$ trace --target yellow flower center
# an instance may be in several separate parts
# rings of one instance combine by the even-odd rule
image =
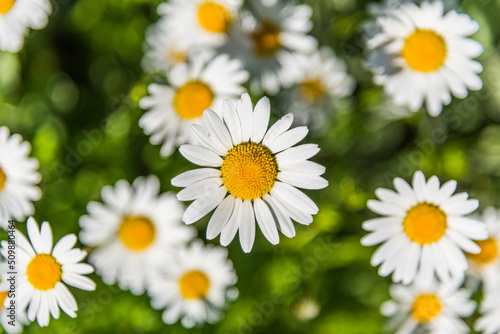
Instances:
[[[220,33],[227,32],[231,23],[232,19],[231,13],[223,6],[218,3],[211,1],[204,1],[198,8],[198,19],[201,26],[206,30],[213,33]]]
[[[201,81],[197,80],[193,80],[188,82],[178,89],[174,98],[174,107],[179,116],[186,119],[192,119],[200,117],[203,115],[203,111],[211,106],[214,98],[214,93],[208,85]]]
[[[263,22],[258,30],[255,31],[252,35],[253,42],[254,46],[254,51],[258,56],[267,57],[273,55],[281,46],[280,38],[279,34],[280,32],[277,27],[273,24],[268,22]]]
[[[422,30],[418,29],[407,38],[406,39],[402,51],[402,55],[409,67],[417,71],[424,72],[429,72],[437,70],[444,64],[447,54],[447,47],[444,38],[440,35],[430,30]]]
[[[0,191],[5,187],[6,181],[6,176],[4,172],[0,166]]]
[[[438,297],[432,294],[422,294],[417,297],[414,302],[412,308],[411,314],[418,322],[423,323],[430,321],[440,313],[442,309],[442,304]]]
[[[0,0],[0,14],[7,14],[11,9],[14,5],[16,0]]]
[[[3,309],[4,309],[4,304],[5,300],[7,297],[9,293],[9,291],[2,291],[4,292],[0,292],[0,310]]]
[[[313,103],[320,99],[324,94],[324,88],[320,80],[318,79],[311,79],[306,81],[305,81],[300,84],[300,91],[302,95],[305,99],[311,103]]]
[[[498,258],[499,249],[497,240],[493,238],[489,238],[485,240],[475,241],[481,249],[480,253],[476,254],[468,254],[468,257],[473,261],[482,264],[486,264],[492,262]]]
[[[125,246],[131,250],[136,251],[140,251],[145,249],[152,244],[155,238],[155,228],[152,222],[148,218],[140,216],[133,216],[131,217],[126,217],[121,224],[118,234],[119,234],[121,240]]]
[[[180,278],[179,283],[180,292],[185,299],[200,299],[204,298],[207,294],[210,286],[210,281],[206,274],[198,270],[194,270],[186,273]]]
[[[404,230],[408,237],[413,241],[422,245],[434,243],[440,239],[445,233],[447,226],[446,216],[441,209],[434,205],[425,203],[420,203],[411,208],[408,212],[403,222]]]
[[[53,256],[48,254],[37,254],[30,262],[27,267],[26,271],[28,280],[33,287],[38,290],[46,290],[53,289],[57,283],[61,281],[62,274],[62,270],[61,266]]]
[[[176,49],[176,48],[171,47],[168,51],[167,57],[172,63],[177,64],[183,63],[185,62],[187,58],[187,54],[185,51]]]
[[[233,196],[248,200],[259,198],[268,193],[272,188],[275,182],[278,171],[278,166],[275,158],[272,156],[272,152],[266,147],[262,145],[254,143],[242,143],[232,148],[224,158],[221,169],[223,182],[225,187]]]

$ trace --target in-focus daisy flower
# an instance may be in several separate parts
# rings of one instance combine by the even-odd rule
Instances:
[[[214,48],[222,46],[225,42],[229,31],[238,17],[238,12],[242,4],[243,0],[172,0],[158,6],[158,14],[161,16],[160,21],[165,23],[167,30],[172,31],[181,36],[183,45],[190,46]]]
[[[344,97],[352,93],[355,83],[354,79],[346,72],[346,64],[340,59],[336,57],[334,51],[327,47],[322,47],[320,50],[310,55],[292,54],[288,54],[283,60],[283,84],[285,88],[291,88],[288,98],[290,105],[288,109],[294,114],[296,121],[297,117],[302,124],[310,124],[315,127],[324,124],[327,113],[331,107],[331,102],[334,102],[336,98]]]
[[[241,24],[238,30],[231,34],[227,45],[222,49],[246,62],[244,67],[251,72],[251,80],[252,89],[256,91],[261,90],[273,95],[278,93],[282,85],[282,60],[283,56],[290,53],[297,54],[312,53],[317,47],[317,41],[307,34],[312,28],[311,16],[313,10],[306,4],[296,5],[288,1],[280,0],[273,1],[263,0],[251,0],[249,6],[253,13],[247,12],[242,13]]]
[[[16,53],[22,49],[24,42],[24,37],[29,33],[29,28],[36,29],[42,29],[47,25],[49,16],[52,10],[52,6],[49,0],[2,0],[0,3],[0,50]]]
[[[485,224],[474,219],[464,216],[476,210],[479,204],[477,200],[468,199],[469,195],[465,192],[454,195],[457,184],[454,180],[448,181],[441,187],[437,176],[432,176],[427,182],[422,171],[417,171],[413,178],[413,188],[401,178],[394,178],[394,185],[396,192],[388,189],[378,188],[375,193],[379,200],[369,200],[367,204],[371,210],[385,217],[368,220],[363,223],[363,228],[370,233],[361,240],[363,245],[370,246],[383,243],[375,252],[371,261],[373,266],[381,265],[378,273],[384,277],[392,273],[393,282],[411,283],[417,275],[423,285],[430,283],[435,273],[442,282],[453,280],[462,281],[468,265],[464,252],[476,254],[482,249],[472,240],[485,240],[488,236]]]
[[[482,216],[482,221],[485,222],[489,237],[485,240],[478,240],[476,242],[482,250],[476,254],[468,254],[468,258],[471,272],[479,275],[482,279],[484,285],[485,291],[490,291],[496,289],[500,289],[500,249],[499,245],[500,239],[500,218],[498,210],[492,207],[488,207],[484,212]]]
[[[494,289],[496,290],[487,291],[484,296],[480,308],[481,317],[476,320],[475,326],[476,330],[484,334],[496,334],[500,333],[500,289]]]
[[[19,134],[10,135],[10,130],[6,127],[0,127],[0,227],[7,228],[8,220],[13,219],[19,221],[24,221],[26,217],[34,213],[34,207],[32,202],[41,198],[41,190],[35,185],[40,182],[41,176],[37,171],[39,164],[37,160],[28,156],[31,150],[31,146],[28,142],[24,141]]]
[[[130,289],[135,295],[142,294],[149,283],[151,276],[151,272],[164,265],[165,259],[172,248],[187,242],[195,236],[195,230],[182,224],[181,219],[183,212],[183,206],[172,193],[159,194],[160,184],[156,176],[138,177],[131,186],[126,180],[119,180],[114,186],[105,186],[101,192],[104,203],[90,202],[87,207],[89,214],[80,218],[80,225],[82,229],[80,233],[81,242],[96,249],[89,255],[89,262],[95,266],[96,270],[106,284],[113,284],[117,282],[120,288],[125,290]]]
[[[234,286],[237,279],[232,263],[228,258],[227,250],[221,247],[215,247],[211,245],[205,246],[198,240],[180,250],[159,268],[148,292],[151,297],[151,305],[156,309],[165,309],[162,317],[165,324],[173,324],[180,319],[183,326],[189,328],[205,322],[214,323],[220,319],[221,311],[229,300],[236,298],[238,292]]]
[[[16,231],[16,257],[18,304],[19,309],[27,309],[27,316],[30,321],[37,319],[38,324],[43,327],[49,325],[50,315],[58,320],[60,313],[59,308],[71,317],[75,318],[78,307],[74,298],[65,284],[87,291],[95,290],[95,283],[85,275],[94,272],[93,267],[85,263],[80,263],[85,257],[87,253],[82,250],[73,248],[77,241],[76,235],[72,234],[62,237],[53,248],[53,237],[51,228],[48,222],[43,222],[40,231],[36,221],[31,216],[27,222],[27,228],[30,241],[20,232]],[[2,256],[8,257],[8,241],[2,241]]]
[[[396,285],[391,286],[390,293],[393,299],[382,304],[381,313],[386,316],[393,317],[389,326],[397,328],[396,334],[426,333],[433,334],[455,333],[454,334],[470,333],[470,330],[462,319],[473,314],[476,307],[475,301],[470,301],[471,291],[464,289],[460,289],[454,284],[438,284],[433,281],[430,286],[424,287],[414,284],[410,286]]]
[[[0,263],[0,323],[7,334],[16,333],[21,333],[23,329],[23,325],[29,324],[25,310],[18,308],[17,299],[15,295],[16,288],[11,289],[11,285],[16,285],[16,280],[9,281],[12,277],[6,273],[14,271],[9,269],[7,261],[1,260]]]
[[[148,88],[150,96],[144,97],[140,102],[141,108],[149,110],[139,119],[139,124],[147,135],[151,135],[150,140],[151,144],[162,144],[161,155],[170,156],[179,145],[186,143],[193,143],[193,139],[189,131],[190,125],[200,123],[204,109],[210,108],[220,110],[223,100],[227,98],[235,99],[246,90],[242,85],[248,78],[249,74],[244,70],[241,61],[235,59],[231,59],[225,53],[212,59],[212,53],[203,52],[192,57],[191,62],[178,65],[168,72],[169,85],[150,84]]]
[[[328,182],[320,176],[326,171],[323,166],[307,160],[319,152],[318,146],[314,144],[306,144],[295,147],[308,133],[307,127],[299,127],[289,130],[293,120],[292,113],[283,117],[267,131],[270,115],[269,98],[262,98],[253,109],[249,95],[244,93],[236,106],[229,100],[224,101],[222,109],[222,118],[209,108],[203,114],[203,126],[195,125],[192,128],[193,135],[198,139],[200,145],[183,145],[180,149],[181,154],[192,163],[208,168],[195,169],[181,174],[172,180],[173,186],[186,187],[177,194],[178,199],[184,201],[195,200],[186,210],[183,216],[183,221],[188,224],[195,222],[216,208],[208,224],[207,238],[212,239],[221,234],[220,244],[227,246],[233,239],[238,229],[241,246],[246,253],[251,251],[255,237],[255,220],[265,236],[272,244],[277,244],[279,240],[278,229],[287,237],[292,237],[296,234],[291,219],[308,226],[312,221],[312,216],[318,212],[318,208],[314,202],[296,187],[306,189],[321,189],[327,186]]]
[[[374,71],[374,81],[378,84],[383,85],[386,93],[399,105],[405,105],[417,112],[425,102],[429,114],[433,116],[440,114],[443,106],[451,103],[451,95],[465,99],[469,90],[479,90],[483,84],[477,73],[482,72],[482,65],[473,59],[479,56],[484,49],[480,43],[466,37],[480,29],[478,23],[465,14],[459,14],[454,9],[444,14],[443,4],[440,0],[432,2],[424,2],[419,6],[411,2],[403,4],[398,8],[387,11],[376,19],[381,31],[368,41],[367,45],[371,54],[367,64]]]

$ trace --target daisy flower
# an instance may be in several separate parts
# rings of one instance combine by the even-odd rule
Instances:
[[[193,163],[207,168],[196,169],[183,173],[172,180],[173,186],[186,187],[177,194],[178,199],[184,201],[195,200],[186,210],[182,219],[187,225],[195,222],[216,208],[208,224],[207,238],[212,239],[221,234],[220,243],[226,247],[233,239],[238,230],[242,248],[246,252],[250,252],[255,241],[255,220],[266,238],[273,244],[277,244],[279,240],[278,229],[288,238],[296,235],[291,219],[308,226],[312,221],[312,216],[318,212],[318,208],[312,200],[296,188],[311,189],[325,188],[329,183],[320,176],[326,171],[323,166],[307,160],[319,152],[319,147],[313,143],[292,147],[303,139],[308,133],[307,127],[299,127],[289,130],[293,120],[292,113],[283,117],[267,131],[270,115],[269,98],[262,98],[253,109],[249,95],[244,93],[236,107],[229,99],[224,102],[222,110],[222,118],[209,108],[203,114],[203,126],[193,125],[192,130],[200,145],[181,145],[180,152],[185,158]]]
[[[23,329],[23,325],[29,324],[25,310],[19,309],[17,306],[17,300],[15,293],[11,293],[11,282],[8,281],[12,277],[6,273],[10,271],[7,262],[8,261],[0,260],[0,323],[7,334],[16,333],[21,333]],[[13,301],[13,305],[11,301]]]
[[[500,289],[494,289],[496,290],[487,291],[481,304],[480,310],[481,316],[477,320],[475,324],[476,331],[480,331],[484,334],[496,334],[500,333]]]
[[[52,6],[49,0],[2,0],[0,3],[0,50],[16,53],[22,49],[25,35],[27,35],[29,28],[36,29],[42,29],[47,25],[49,16],[52,10]]]
[[[411,283],[417,275],[423,285],[430,282],[435,274],[443,282],[454,280],[463,280],[465,271],[468,267],[467,260],[464,251],[475,255],[482,249],[472,240],[485,240],[488,236],[485,224],[474,219],[464,216],[476,210],[479,204],[477,200],[468,199],[468,193],[454,194],[457,184],[454,180],[447,182],[441,187],[437,176],[432,176],[427,182],[422,171],[416,171],[413,178],[413,187],[399,177],[394,179],[395,191],[379,188],[375,193],[379,200],[369,200],[367,204],[370,209],[384,217],[371,219],[363,223],[363,228],[370,232],[361,241],[364,246],[371,246],[383,243],[374,254],[371,261],[373,266],[381,265],[378,273],[384,277],[393,273],[393,282]]]
[[[83,260],[87,253],[79,249],[73,248],[77,241],[77,237],[73,234],[62,237],[53,248],[53,237],[51,228],[48,222],[43,222],[40,231],[36,221],[31,216],[27,222],[27,228],[30,241],[20,232],[16,231],[16,252],[17,260],[16,267],[17,271],[18,309],[27,309],[28,320],[32,321],[36,319],[39,325],[43,327],[48,326],[51,316],[58,320],[60,314],[59,307],[71,317],[75,318],[78,307],[74,298],[65,284],[87,291],[95,290],[95,283],[87,277],[82,275],[93,273],[94,269],[88,264],[79,262]],[[8,257],[8,241],[2,241],[2,256]]]
[[[0,127],[0,226],[6,229],[9,220],[14,219],[18,221],[24,221],[26,217],[34,213],[34,207],[32,202],[41,198],[41,190],[35,185],[40,182],[41,176],[37,171],[39,164],[37,160],[28,156],[31,150],[30,144],[22,139],[19,134],[10,135],[10,130],[6,127]]]
[[[242,4],[243,0],[172,0],[158,6],[157,12],[161,16],[160,21],[165,22],[167,30],[180,34],[184,45],[211,48],[219,47],[226,42],[228,32],[231,28],[238,17],[238,12]]]
[[[165,309],[162,318],[166,324],[173,324],[180,319],[182,325],[186,328],[190,328],[198,324],[217,322],[221,316],[221,311],[229,300],[237,297],[237,291],[234,287],[237,279],[232,263],[228,258],[227,250],[221,247],[215,247],[211,245],[205,246],[198,240],[187,247],[180,250],[165,263],[160,268],[148,291],[151,298],[151,306],[156,309]]]
[[[261,90],[273,95],[278,93],[283,83],[282,74],[283,76],[282,64],[283,58],[288,54],[308,54],[317,49],[317,41],[307,34],[312,28],[311,16],[313,11],[307,4],[295,5],[287,1],[279,0],[274,1],[262,0],[252,0],[248,3],[253,13],[247,11],[242,14],[241,23],[238,30],[231,34],[227,45],[222,49],[244,61],[246,67],[251,73],[251,80],[252,89],[256,91]]]
[[[480,276],[485,286],[485,291],[488,291],[500,288],[500,283],[499,279],[500,275],[500,251],[499,247],[500,235],[500,219],[498,210],[492,207],[488,207],[484,212],[482,216],[482,221],[485,222],[489,237],[484,240],[477,240],[476,242],[479,246],[481,250],[478,254],[468,254],[468,258],[471,272]]]
[[[476,307],[475,302],[470,300],[471,292],[466,289],[458,289],[457,285],[443,284],[438,284],[434,281],[430,286],[424,287],[414,284],[410,286],[396,285],[391,286],[390,293],[393,299],[382,304],[381,309],[381,313],[386,316],[393,318],[390,324],[397,328],[397,334],[425,333],[432,334],[441,334],[446,333],[461,334],[469,333],[470,330],[462,319],[473,314]]]
[[[466,37],[480,29],[478,23],[465,14],[459,14],[454,9],[444,14],[443,2],[439,1],[429,2],[425,1],[419,6],[410,2],[388,11],[377,18],[377,24],[382,30],[366,43],[371,54],[367,65],[373,70],[375,83],[383,85],[386,93],[399,105],[406,105],[413,111],[419,110],[425,102],[429,115],[436,116],[440,114],[443,106],[451,103],[451,95],[465,99],[469,90],[479,90],[483,84],[477,73],[482,72],[482,65],[473,59],[479,56],[483,51],[482,44]]]
[[[149,283],[151,276],[151,272],[162,266],[172,247],[179,246],[195,237],[195,231],[181,223],[183,208],[172,193],[159,194],[160,184],[156,176],[138,177],[131,186],[126,180],[119,180],[114,186],[105,186],[101,192],[104,203],[90,202],[87,207],[89,214],[81,217],[80,222],[81,229],[80,238],[82,243],[95,248],[89,256],[89,262],[95,266],[96,270],[106,284],[113,284],[117,282],[120,288],[124,290],[130,289],[132,293],[137,295],[142,294]]]
[[[243,69],[243,65],[239,60],[231,59],[225,54],[212,58],[213,53],[203,52],[192,57],[189,63],[181,64],[171,69],[168,73],[169,85],[150,84],[148,90],[150,95],[140,100],[139,104],[141,108],[149,110],[139,119],[139,124],[147,135],[151,135],[150,140],[151,144],[162,144],[161,155],[170,156],[179,145],[186,143],[194,143],[189,131],[190,125],[200,123],[204,109],[211,108],[220,109],[224,98],[236,98],[245,90],[242,85],[248,78],[248,73]]]

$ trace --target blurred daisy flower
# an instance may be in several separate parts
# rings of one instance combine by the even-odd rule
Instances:
[[[489,237],[484,240],[479,240],[475,241],[482,250],[476,254],[468,254],[468,258],[470,266],[470,271],[480,276],[485,286],[485,291],[500,289],[500,250],[499,246],[500,236],[500,220],[499,211],[493,207],[489,207],[483,211],[482,221],[485,222]]]
[[[294,118],[291,113],[278,120],[268,131],[270,115],[270,104],[268,98],[262,98],[253,109],[249,95],[244,93],[236,106],[229,100],[224,101],[222,109],[222,118],[209,109],[204,112],[202,125],[193,125],[192,130],[200,145],[183,145],[180,149],[181,154],[192,163],[208,168],[197,169],[183,173],[172,180],[173,186],[186,187],[177,194],[177,198],[182,201],[194,201],[186,210],[183,216],[183,221],[188,224],[194,223],[214,209],[216,209],[208,223],[207,238],[212,239],[221,234],[220,243],[226,247],[233,239],[238,229],[241,247],[246,253],[251,251],[255,237],[255,219],[266,238],[273,244],[279,243],[278,228],[288,238],[296,235],[291,219],[308,226],[313,220],[312,216],[318,212],[318,208],[314,202],[296,187],[306,189],[323,189],[329,184],[321,175],[325,172],[325,167],[307,160],[319,152],[318,146],[314,144],[306,144],[295,147],[308,133],[307,127],[298,127],[288,131]]]
[[[327,47],[323,47],[311,55],[289,54],[283,58],[283,84],[285,88],[292,88],[286,98],[290,104],[288,108],[294,115],[296,120],[303,124],[308,124],[316,128],[324,123],[332,102],[337,98],[348,96],[353,92],[355,84],[354,79],[346,71],[346,64],[340,59],[336,57],[332,49]]]
[[[306,35],[312,28],[311,16],[312,12],[311,8],[306,4],[296,5],[288,1],[278,0],[273,1],[265,0],[251,0],[248,5],[252,12],[246,11],[242,13],[241,26],[231,34],[227,45],[222,49],[244,61],[246,67],[251,73],[251,83],[253,91],[264,91],[272,95],[277,94],[282,86],[282,57],[289,53],[310,53],[316,50],[317,42],[312,36]]]
[[[24,141],[19,134],[10,135],[10,130],[6,127],[0,127],[0,226],[6,229],[9,220],[14,219],[18,221],[23,221],[35,212],[32,202],[41,198],[41,190],[35,185],[40,182],[41,176],[37,171],[39,164],[37,160],[28,156],[31,150],[31,146],[28,142]]]
[[[166,29],[180,36],[184,46],[191,46],[212,48],[219,47],[226,42],[228,32],[233,24],[238,19],[238,13],[243,1],[241,0],[172,0],[168,2],[160,4],[157,11],[160,16],[160,22],[164,22]]]
[[[202,242],[198,240],[187,247],[179,251],[160,267],[160,271],[156,275],[148,292],[151,297],[151,306],[156,309],[165,309],[162,317],[165,324],[173,324],[180,319],[183,326],[189,328],[205,322],[214,323],[220,319],[221,312],[228,300],[236,298],[238,291],[234,288],[237,278],[231,261],[227,259],[228,254],[226,249],[210,245],[204,246]]]
[[[393,299],[382,304],[381,309],[382,314],[392,318],[389,326],[397,328],[396,334],[426,333],[431,334],[439,334],[446,333],[461,334],[469,333],[470,330],[464,321],[461,319],[472,315],[476,307],[476,303],[470,300],[471,292],[466,289],[459,289],[455,284],[440,284],[433,282],[430,286],[424,287],[414,284],[410,286],[396,285],[391,286],[390,293]]]
[[[475,325],[476,330],[481,332],[484,334],[496,334],[500,333],[500,289],[494,289],[496,290],[487,291],[484,296],[481,305],[480,310],[481,316],[476,320]]]
[[[361,241],[364,246],[371,246],[383,243],[375,252],[371,261],[373,266],[381,265],[378,273],[384,277],[392,273],[393,282],[411,283],[417,277],[425,285],[433,279],[435,272],[442,283],[452,280],[463,280],[468,264],[464,252],[478,254],[482,249],[472,240],[484,240],[489,237],[484,223],[465,216],[476,210],[479,204],[477,200],[468,199],[468,193],[453,194],[458,184],[453,179],[440,187],[439,179],[433,175],[427,182],[422,171],[416,171],[413,178],[413,188],[401,178],[394,178],[394,185],[397,192],[388,189],[378,188],[375,193],[380,200],[369,200],[367,204],[371,210],[386,217],[371,219],[363,223],[363,228],[370,232]]]
[[[141,108],[149,110],[139,119],[139,124],[147,135],[151,135],[150,140],[151,144],[162,144],[161,155],[170,156],[177,147],[185,143],[192,143],[193,139],[189,131],[190,125],[200,123],[204,109],[211,108],[220,109],[224,98],[236,98],[246,90],[242,85],[248,78],[248,73],[243,69],[243,65],[239,60],[231,59],[225,54],[219,55],[214,58],[212,52],[203,52],[192,57],[189,63],[181,64],[171,69],[168,73],[169,85],[150,84],[148,88],[150,95],[140,100],[139,104]]]
[[[2,0],[0,3],[0,50],[16,53],[22,49],[24,42],[24,37],[28,34],[29,28],[36,29],[42,29],[48,24],[48,17],[52,10],[52,6],[49,0]]]
[[[95,266],[96,270],[106,284],[113,284],[117,282],[120,288],[124,290],[130,289],[132,293],[138,295],[144,292],[151,279],[151,272],[162,266],[172,247],[179,246],[195,237],[195,230],[180,223],[184,208],[172,193],[159,194],[160,184],[156,176],[138,177],[131,186],[126,180],[119,180],[114,187],[108,186],[104,187],[101,192],[104,203],[90,202],[87,207],[89,214],[80,218],[80,224],[81,228],[80,237],[82,243],[95,248],[89,256],[89,262]]]
[[[23,330],[23,325],[29,325],[25,310],[17,308],[17,299],[14,292],[10,294],[12,282],[8,280],[12,276],[7,274],[7,272],[13,272],[9,268],[7,261],[2,259],[0,262],[0,323],[7,334],[21,333]],[[14,305],[12,304],[11,301],[13,301]]]
[[[460,98],[465,98],[469,90],[479,90],[482,86],[481,78],[476,74],[482,71],[482,64],[473,60],[483,52],[482,44],[466,37],[479,30],[479,24],[467,15],[457,13],[454,9],[444,14],[443,2],[439,1],[429,2],[425,1],[419,6],[410,2],[388,11],[377,18],[377,23],[381,30],[366,43],[370,54],[367,64],[373,70],[375,83],[383,85],[386,93],[399,105],[406,105],[413,111],[418,111],[425,102],[429,115],[436,116],[440,114],[443,106],[451,103],[451,94]]]
[[[75,318],[78,307],[75,299],[66,286],[66,284],[84,290],[90,291],[95,290],[96,284],[84,275],[92,273],[94,269],[90,264],[80,263],[85,257],[87,252],[74,248],[78,238],[73,234],[62,237],[53,248],[53,236],[49,222],[43,222],[40,231],[36,221],[31,216],[27,222],[27,228],[30,241],[20,232],[16,231],[16,251],[17,261],[16,265],[17,273],[18,309],[27,309],[27,317],[31,321],[37,320],[38,324],[43,327],[48,326],[51,314],[57,320],[60,314],[59,307],[71,317]],[[8,254],[8,241],[2,241],[2,255],[6,258]]]

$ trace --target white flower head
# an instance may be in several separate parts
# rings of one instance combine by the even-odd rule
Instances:
[[[226,249],[210,245],[204,246],[202,242],[198,240],[178,251],[161,267],[161,271],[156,275],[148,292],[151,297],[151,305],[156,309],[165,309],[162,317],[165,324],[173,324],[180,319],[183,326],[189,328],[206,322],[215,324],[221,317],[221,311],[229,300],[234,299],[238,292],[234,287],[237,278],[231,261],[227,258],[228,254]]]
[[[371,261],[373,266],[380,265],[379,274],[385,277],[392,273],[393,282],[412,283],[416,276],[422,285],[429,284],[436,274],[441,282],[462,281],[468,265],[464,252],[475,254],[480,253],[480,247],[472,240],[485,240],[488,236],[485,224],[477,220],[465,216],[476,210],[479,204],[477,200],[468,199],[469,195],[465,192],[453,195],[458,183],[452,179],[441,186],[438,177],[432,176],[427,182],[422,171],[416,171],[413,178],[413,187],[401,178],[394,178],[395,191],[378,187],[375,193],[379,200],[369,200],[367,204],[370,209],[384,217],[371,219],[363,223],[363,228],[370,232],[361,241],[364,246],[371,246],[383,243],[375,252]]]
[[[89,256],[89,262],[95,266],[96,270],[106,284],[113,284],[117,282],[121,289],[128,290],[137,295],[144,292],[150,281],[152,272],[162,266],[171,249],[191,240],[196,234],[195,230],[182,224],[181,219],[184,209],[182,205],[172,193],[159,194],[160,184],[156,176],[138,177],[131,186],[126,180],[119,180],[114,187],[108,185],[102,189],[102,198],[104,203],[90,202],[87,207],[89,214],[80,218],[80,240],[86,245],[96,248]]]
[[[27,228],[30,241],[20,232],[16,230],[15,234],[16,246],[16,256],[18,307],[22,310],[27,308],[27,317],[31,321],[37,320],[38,324],[43,327],[48,326],[51,314],[53,318],[58,319],[61,309],[71,317],[75,318],[78,307],[75,299],[65,284],[87,291],[95,290],[96,285],[93,281],[84,275],[92,273],[94,269],[91,265],[81,262],[87,254],[84,250],[73,248],[77,241],[76,235],[70,234],[63,237],[53,246],[53,236],[49,222],[43,222],[40,229],[36,221],[31,216],[27,222]],[[8,256],[8,241],[2,241],[1,253],[6,259]]]
[[[464,99],[470,90],[479,90],[483,84],[477,73],[482,72],[482,65],[473,59],[479,56],[483,51],[482,44],[466,37],[479,30],[479,24],[467,15],[458,13],[454,10],[444,13],[443,3],[439,1],[429,2],[425,1],[419,6],[411,2],[405,3],[394,9],[387,11],[376,19],[381,31],[371,38],[367,44],[370,54],[368,65],[374,73],[374,82],[383,85],[386,93],[399,105],[404,105],[417,112],[425,102],[429,115],[436,116],[440,114],[443,106],[450,104],[452,95]]]
[[[150,84],[148,88],[150,95],[141,99],[140,104],[141,108],[149,110],[139,119],[139,125],[150,138],[151,144],[162,144],[161,155],[170,156],[178,146],[187,143],[195,143],[189,131],[190,126],[201,122],[203,111],[208,108],[220,109],[225,98],[235,99],[246,90],[242,85],[248,78],[249,74],[244,70],[241,61],[234,59],[230,59],[228,55],[222,54],[213,58],[213,52],[203,52],[193,56],[188,63],[177,65],[168,72],[169,85]]]
[[[244,93],[236,106],[229,100],[224,101],[221,117],[209,109],[204,112],[202,125],[193,125],[192,130],[200,145],[183,145],[180,149],[181,154],[192,163],[208,168],[195,169],[184,173],[172,179],[173,186],[186,187],[177,194],[178,199],[184,201],[195,201],[186,209],[182,220],[187,224],[194,223],[216,208],[208,224],[207,238],[212,239],[221,234],[220,243],[226,247],[233,239],[238,230],[242,248],[246,252],[250,252],[255,241],[255,220],[266,238],[273,244],[277,244],[279,240],[278,229],[287,237],[295,237],[295,229],[291,219],[306,225],[312,223],[312,216],[318,212],[318,207],[310,198],[296,188],[311,189],[321,189],[327,186],[328,182],[320,176],[325,172],[325,167],[307,160],[319,152],[318,146],[314,144],[306,144],[295,147],[308,133],[307,127],[299,127],[289,130],[293,120],[292,114],[286,115],[268,129],[270,114],[269,98],[263,97],[253,109],[249,95]]]
[[[26,217],[34,213],[34,207],[32,202],[41,198],[41,190],[35,185],[40,182],[41,176],[37,171],[39,164],[37,160],[28,156],[31,150],[31,146],[28,142],[24,141],[19,134],[10,134],[8,127],[0,127],[0,226],[6,229],[9,220],[12,219],[19,221],[24,221]]]

